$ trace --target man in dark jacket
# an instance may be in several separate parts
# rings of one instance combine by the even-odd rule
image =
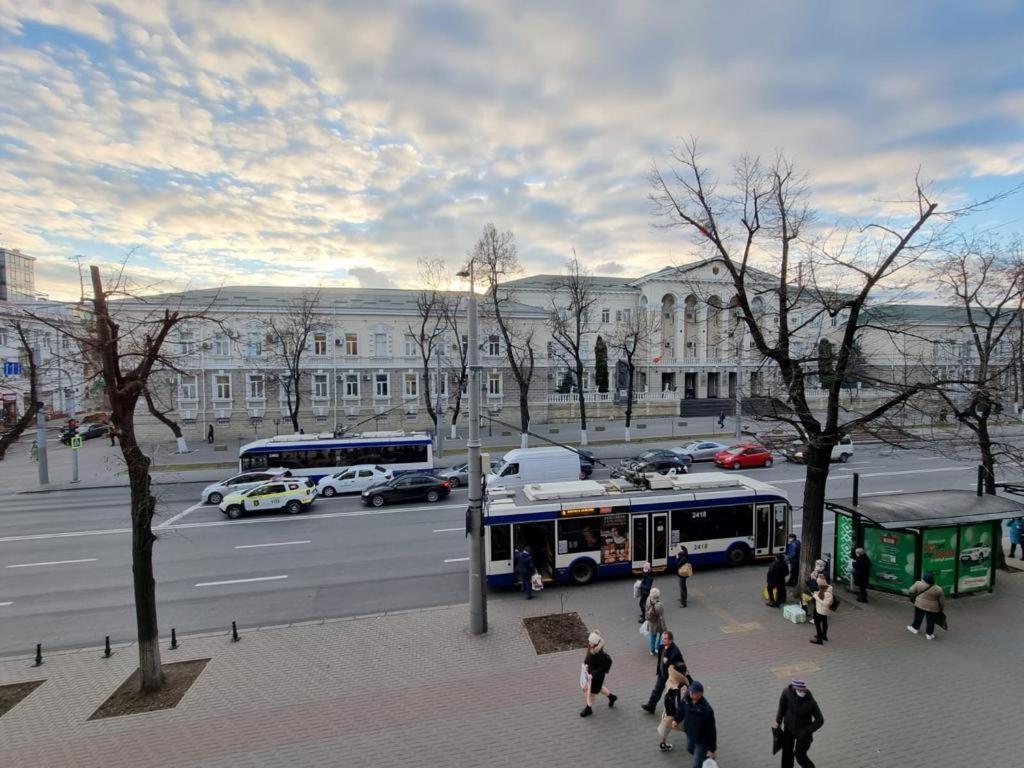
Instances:
[[[864,549],[859,547],[855,549],[852,567],[853,584],[858,588],[858,594],[857,601],[867,603],[867,591],[871,562]]]
[[[534,564],[531,551],[529,546],[525,546],[518,554],[516,565],[517,571],[521,581],[521,590],[525,595],[527,599],[533,599],[532,580],[534,569]]]
[[[787,586],[792,587],[796,586],[799,573],[799,565],[801,544],[796,535],[791,533],[788,537],[786,548],[786,557],[789,567],[789,577],[787,582]]]
[[[693,768],[701,768],[706,758],[714,758],[717,750],[717,731],[714,712],[710,704],[704,697],[703,685],[695,680],[690,684],[687,695],[683,699],[684,722],[683,727],[687,737],[687,751],[693,755]]]
[[[674,637],[671,631],[665,630],[662,639],[663,645],[659,651],[656,683],[647,703],[640,706],[650,714],[654,714],[656,705],[663,693],[668,680],[668,669],[676,664],[684,661],[680,650],[674,643]]]
[[[781,695],[776,717],[776,728],[782,728],[782,768],[794,768],[794,759],[801,768],[816,768],[806,753],[813,740],[812,734],[823,726],[824,720],[820,709],[813,696],[802,679],[793,679]]]
[[[768,601],[766,604],[770,607],[776,608],[780,606],[784,593],[787,576],[787,564],[784,555],[779,553],[770,565],[767,572],[766,579],[766,584],[768,595]]]
[[[637,623],[642,623],[646,617],[646,606],[649,595],[654,583],[654,573],[650,562],[645,562],[643,566],[643,575],[640,581],[639,592],[639,600],[640,618]]]

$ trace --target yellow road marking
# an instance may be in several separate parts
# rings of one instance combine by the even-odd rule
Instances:
[[[789,678],[799,675],[817,672],[821,669],[819,665],[814,662],[803,662],[795,664],[770,668],[770,670],[777,678]]]

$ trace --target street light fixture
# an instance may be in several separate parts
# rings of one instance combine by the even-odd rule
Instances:
[[[477,635],[487,633],[486,582],[483,529],[480,423],[480,374],[478,324],[478,310],[474,279],[474,265],[472,259],[465,270],[458,272],[456,276],[469,279],[468,312],[468,358],[467,365],[470,373],[468,435],[467,441],[468,457],[468,523],[467,534],[469,538],[469,597],[471,633]]]

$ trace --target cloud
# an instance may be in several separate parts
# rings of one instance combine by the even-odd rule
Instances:
[[[595,266],[593,270],[596,275],[613,276],[623,274],[625,270],[624,266],[618,262],[608,261]]]
[[[394,288],[399,287],[388,274],[377,270],[371,267],[353,267],[348,269],[348,273],[357,280],[357,287],[368,288]]]

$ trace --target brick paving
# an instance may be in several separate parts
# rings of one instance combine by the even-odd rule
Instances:
[[[135,648],[123,647],[107,660],[95,649],[52,655],[36,670],[27,657],[0,661],[0,684],[43,678],[47,682],[0,720],[0,767],[113,766],[496,766],[648,763],[682,765],[682,744],[668,757],[656,752],[656,719],[638,709],[653,684],[653,662],[638,631],[630,581],[622,580],[579,589],[549,590],[530,603],[504,592],[490,596],[490,633],[481,639],[467,634],[465,605],[293,627],[243,631],[241,643],[232,644],[226,634],[183,638],[179,650],[164,652],[164,661],[211,657],[207,669],[175,710],[90,722],[86,719],[136,666]],[[789,625],[760,601],[761,568],[699,572],[691,582],[690,607],[684,610],[667,601],[670,624],[718,716],[722,766],[772,766],[769,731],[779,693],[793,670],[800,670],[820,702],[827,720],[810,753],[819,766],[930,768],[976,764],[1018,766],[1024,742],[1017,715],[1024,676],[1024,575],[1000,575],[996,593],[950,601],[951,632],[932,642],[905,632],[911,609],[906,600],[877,596],[866,607],[845,599],[830,629],[831,642],[823,648],[808,644],[810,627]],[[580,720],[579,651],[537,657],[519,619],[563,609],[577,611],[589,627],[602,629],[615,662],[607,682],[622,697],[613,711],[599,704],[592,719]],[[668,598],[674,594],[674,579],[659,583]]]

